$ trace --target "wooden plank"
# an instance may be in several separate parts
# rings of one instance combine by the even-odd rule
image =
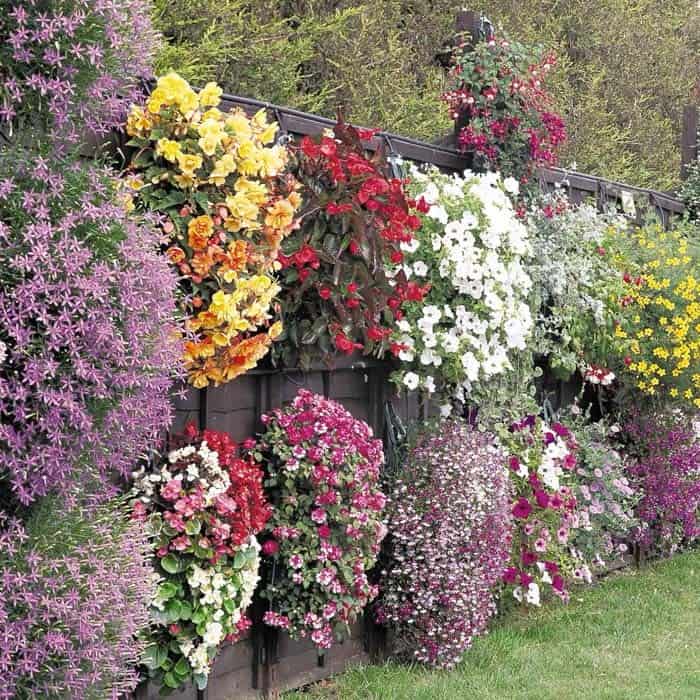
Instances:
[[[698,160],[698,109],[697,105],[685,105],[683,112],[681,147],[681,178],[686,179],[688,172],[688,166]]]

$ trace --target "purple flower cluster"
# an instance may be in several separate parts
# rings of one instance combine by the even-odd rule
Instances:
[[[11,0],[0,16],[0,125],[20,119],[34,124],[39,123],[61,141],[71,143],[82,141],[88,135],[101,136],[123,123],[129,105],[140,93],[138,79],[151,77],[151,62],[157,43],[157,36],[150,24],[150,3],[141,0]]]
[[[0,173],[0,339],[7,348],[0,372],[0,484],[8,481],[15,499],[24,505],[72,482],[89,465],[102,477],[128,473],[144,450],[157,441],[170,422],[171,408],[168,396],[180,351],[174,324],[176,282],[165,259],[158,252],[158,236],[148,222],[128,216],[108,173],[86,165],[65,165],[63,172],[40,158],[31,158],[20,153],[14,158],[5,153],[2,169],[16,174],[10,178]],[[107,495],[110,483],[104,480],[104,490]]]
[[[20,698],[118,698],[134,688],[138,681],[137,666],[143,645],[136,640],[139,630],[148,624],[148,607],[155,588],[145,535],[139,523],[128,520],[125,508],[116,501],[98,506],[77,505],[71,510],[62,499],[46,499],[26,526],[0,515],[0,700]]]
[[[700,538],[700,442],[690,421],[677,412],[664,415],[636,416],[625,425],[624,431],[631,444],[630,449],[637,457],[628,469],[631,482],[643,495],[636,508],[636,515],[646,527],[640,533],[641,543],[646,546],[654,546],[671,551]]]
[[[409,454],[403,471],[391,488],[388,507],[390,561],[382,572],[380,583],[381,597],[376,608],[376,620],[395,631],[398,655],[438,667],[450,668],[457,664],[475,636],[483,633],[496,608],[493,590],[497,586],[510,555],[512,534],[511,485],[505,466],[507,457],[495,444],[494,435],[476,431],[460,420],[441,423],[438,430],[423,433]]]

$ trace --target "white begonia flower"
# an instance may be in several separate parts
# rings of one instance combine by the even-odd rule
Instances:
[[[407,372],[404,376],[403,380],[403,384],[411,391],[415,390],[418,387],[420,379],[416,373],[412,372]]]
[[[511,194],[517,195],[519,192],[519,183],[516,179],[511,176],[507,176],[503,181],[503,185],[505,190]]]
[[[463,214],[460,222],[463,228],[463,230],[476,228],[478,225],[478,218],[471,212],[467,211]]]
[[[428,267],[425,262],[421,261],[416,261],[413,266],[413,270],[416,275],[420,277],[425,277],[428,273]]]
[[[400,330],[404,333],[409,333],[411,330],[411,324],[406,320],[405,319],[401,319],[401,320],[397,322],[397,326],[399,330]]]
[[[426,391],[430,394],[434,393],[436,391],[436,387],[434,377],[429,375],[424,378],[423,385]]]
[[[399,359],[404,362],[412,362],[415,358],[415,354],[412,348],[407,349],[401,349],[399,353]]]
[[[423,343],[426,348],[433,348],[437,347],[438,343],[438,339],[436,335],[432,333],[426,333],[423,338]]]
[[[434,365],[432,366],[439,367],[442,363],[442,359],[440,355],[436,353],[430,348],[425,348],[422,352],[420,356],[420,361],[422,365],[427,366]]]

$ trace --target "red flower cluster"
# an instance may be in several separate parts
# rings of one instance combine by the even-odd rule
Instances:
[[[357,351],[381,356],[391,348],[390,337],[396,321],[402,317],[401,308],[406,301],[420,301],[428,289],[408,282],[402,272],[392,279],[387,276],[386,266],[402,262],[401,244],[410,244],[421,221],[414,211],[425,205],[407,199],[402,179],[387,177],[388,166],[379,153],[367,158],[362,142],[372,138],[375,133],[358,130],[341,122],[335,128],[333,137],[303,138],[297,150],[296,175],[304,186],[306,203],[300,226],[284,243],[278,258],[282,268],[281,281],[285,289],[282,299],[285,332],[276,345],[277,357],[282,356],[287,364],[298,363],[306,367],[315,359],[327,359],[335,353],[351,354]]]
[[[556,149],[566,138],[565,125],[560,116],[549,110],[552,100],[545,87],[546,77],[557,61],[552,53],[543,55],[532,47],[496,39],[482,43],[457,57],[452,73],[456,84],[454,89],[445,93],[442,98],[448,105],[452,118],[466,123],[459,136],[460,147],[473,153],[480,165],[526,178],[533,165],[552,165],[556,163]]]

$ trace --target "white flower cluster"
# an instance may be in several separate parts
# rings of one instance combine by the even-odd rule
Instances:
[[[193,610],[203,612],[203,617],[201,639],[178,637],[177,642],[181,651],[191,664],[194,673],[207,675],[210,669],[209,662],[226,636],[234,630],[242,615],[251,603],[254,591],[259,581],[259,556],[260,546],[255,537],[251,537],[248,543],[241,546],[239,553],[246,554],[242,568],[235,567],[230,571],[223,571],[215,566],[206,568],[193,564],[187,572],[187,580],[191,588]],[[235,607],[232,613],[227,612],[227,606],[230,610],[232,603]]]
[[[7,348],[4,342],[0,341],[0,367],[5,362],[7,355]]]
[[[407,277],[421,284],[430,283],[431,288],[423,303],[411,303],[394,339],[403,346],[399,357],[407,366],[393,378],[410,390],[420,388],[431,394],[437,392],[445,399],[453,398],[463,402],[478,394],[483,382],[510,369],[512,353],[526,349],[533,325],[528,299],[532,284],[522,260],[531,253],[527,229],[517,218],[500,176],[494,173],[479,175],[467,171],[461,176],[448,176],[434,169],[424,173],[413,167],[411,174],[413,185],[412,195],[418,200],[422,198],[429,207],[413,246],[404,246],[405,260],[402,267]]]
[[[585,361],[603,361],[605,353],[598,357],[597,348],[608,332],[607,327],[615,310],[611,308],[611,299],[616,300],[619,296],[620,274],[613,262],[612,252],[608,247],[611,231],[628,226],[619,216],[598,213],[595,207],[588,204],[573,205],[561,191],[544,197],[527,215],[534,256],[530,271],[533,279],[535,303],[538,310],[536,315],[535,346],[540,353],[548,357],[553,369],[561,368],[567,375],[585,366]]]
[[[229,475],[220,465],[217,451],[209,449],[205,440],[199,446],[189,445],[169,452],[167,461],[158,471],[150,472],[144,467],[131,473],[134,483],[134,491],[139,494],[139,499],[145,504],[150,503],[163,486],[176,479],[181,480],[183,489],[189,489],[199,484],[205,492],[205,505],[210,506],[218,495],[225,494],[230,485]]]

